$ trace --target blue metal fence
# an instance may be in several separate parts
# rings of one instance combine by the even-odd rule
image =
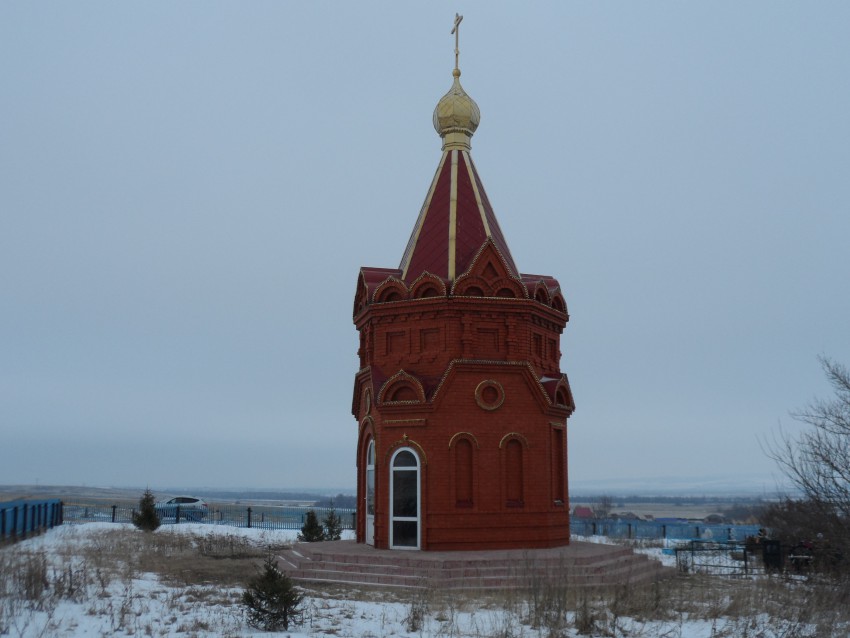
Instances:
[[[30,534],[67,522],[131,522],[138,503],[95,504],[84,503],[63,503],[57,499],[45,500],[20,500],[0,503],[0,540],[25,538]],[[755,525],[708,524],[696,522],[671,522],[615,519],[586,519],[571,517],[571,534],[582,536],[596,535],[625,539],[670,539],[674,540],[705,539],[740,542],[758,534],[759,527]],[[313,510],[321,523],[331,509],[302,506],[280,506],[217,504],[212,503],[203,513],[193,509],[173,511],[162,519],[162,524],[176,524],[188,522],[275,530],[300,530],[305,523],[307,512]],[[334,508],[345,530],[355,529],[356,510],[348,508]]]
[[[169,508],[166,515],[161,517],[161,522],[166,525],[190,522],[219,525],[276,530],[300,530],[306,520],[307,511],[313,510],[321,524],[332,508],[325,508],[301,506],[279,506],[218,504],[210,503],[207,509],[202,511],[195,508]],[[65,503],[64,518],[66,522],[111,522],[130,523],[138,506],[138,503],[105,504]],[[333,508],[340,519],[343,529],[354,529],[355,521],[355,510],[347,508]]]
[[[759,525],[708,524],[699,522],[672,522],[614,519],[584,519],[571,517],[571,534],[582,536],[604,536],[621,539],[671,539],[675,540],[710,539],[717,541],[732,541],[743,542],[748,537],[758,535]]]
[[[17,500],[0,503],[0,540],[14,540],[23,539],[30,535],[58,525],[62,523],[62,502],[56,498],[49,500]]]

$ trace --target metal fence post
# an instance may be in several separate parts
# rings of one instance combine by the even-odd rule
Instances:
[[[114,523],[116,522],[116,515],[117,505],[112,504],[112,515],[111,522]]]
[[[23,521],[22,528],[22,539],[26,539],[27,535],[27,514],[28,506],[25,502],[22,509],[22,517]]]
[[[175,524],[178,524],[180,520],[180,505],[178,504],[176,505],[175,520]]]
[[[252,508],[248,506],[247,511],[247,527],[251,529],[251,520]]]

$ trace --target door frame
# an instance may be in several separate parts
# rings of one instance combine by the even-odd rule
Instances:
[[[419,550],[421,546],[422,501],[421,494],[421,461],[416,451],[409,447],[402,447],[394,452],[389,462],[389,503],[388,511],[389,525],[389,548],[399,550]],[[416,472],[416,493],[417,505],[415,517],[395,517],[394,512],[393,502],[394,494],[394,475],[395,471],[404,472]],[[395,520],[408,522],[416,521],[416,545],[395,545],[394,532],[394,524]],[[415,466],[405,466],[396,470],[395,465],[396,458],[403,452],[408,452],[412,454],[416,462]]]
[[[375,546],[374,532],[375,528],[375,515],[374,511],[375,499],[375,442],[374,438],[370,438],[366,452],[364,502],[365,524],[365,541],[367,545]],[[369,513],[370,495],[371,496],[372,514]],[[370,474],[371,476],[371,486],[370,483]]]

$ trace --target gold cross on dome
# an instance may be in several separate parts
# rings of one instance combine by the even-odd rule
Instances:
[[[462,15],[456,13],[454,22],[454,26],[450,34],[455,34],[455,70],[459,69],[458,63],[459,53],[459,26],[463,19]]]

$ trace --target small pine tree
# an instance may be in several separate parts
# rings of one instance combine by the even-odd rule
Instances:
[[[139,502],[139,513],[133,513],[133,524],[140,529],[151,532],[157,529],[161,523],[160,519],[155,507],[155,497],[149,488],[145,490]]]
[[[274,557],[270,556],[265,561],[263,571],[251,580],[242,596],[243,605],[247,608],[248,623],[253,627],[269,631],[288,630],[290,623],[299,621],[301,613],[298,608],[303,598],[302,594],[298,591],[289,577],[277,569]]]
[[[312,510],[309,510],[306,515],[306,519],[297,538],[300,541],[311,542],[324,541],[325,539],[323,526],[319,523],[316,513]]]
[[[341,539],[342,527],[342,523],[341,518],[337,515],[333,504],[333,500],[331,500],[331,506],[326,516],[322,521],[324,528],[324,540],[333,541]]]

